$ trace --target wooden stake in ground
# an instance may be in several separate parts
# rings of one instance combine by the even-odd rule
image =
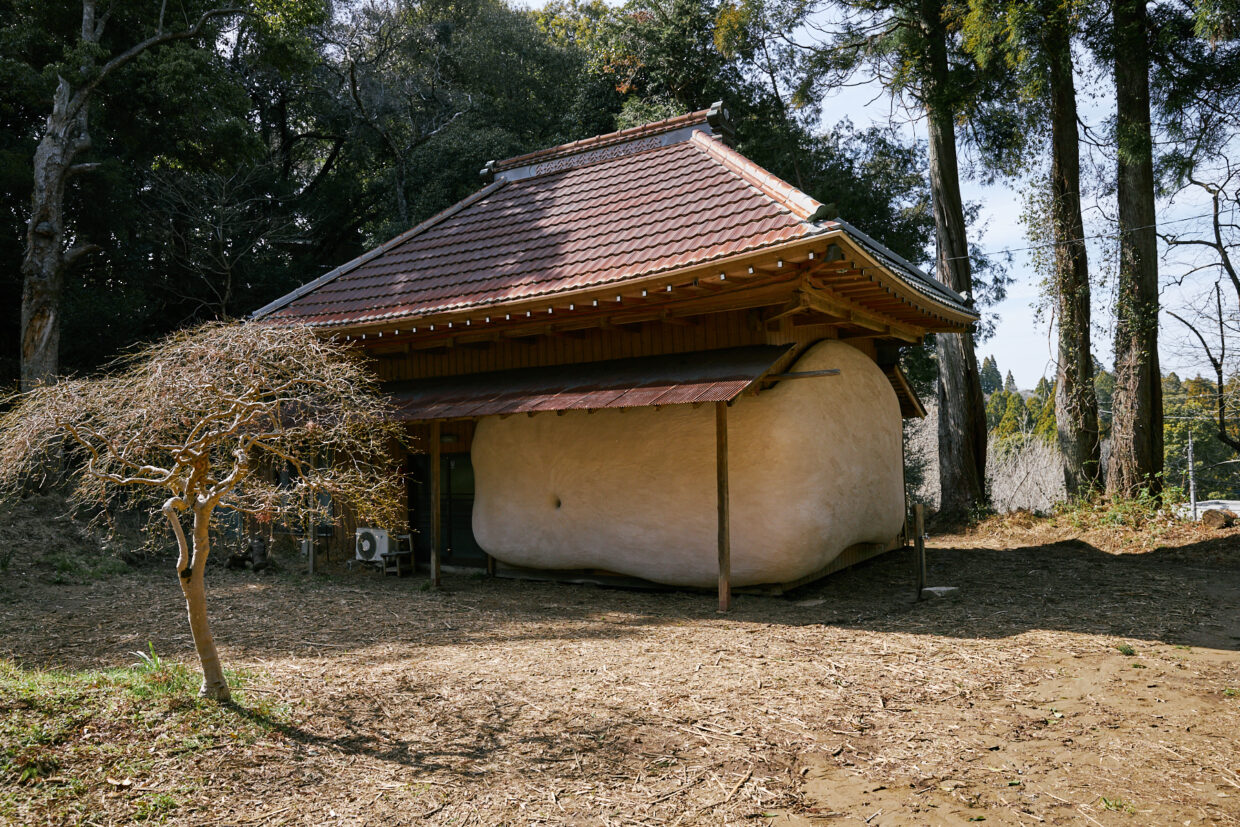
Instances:
[[[926,583],[926,576],[924,516],[924,506],[920,504],[914,504],[914,554],[916,593],[918,601],[922,599]]]

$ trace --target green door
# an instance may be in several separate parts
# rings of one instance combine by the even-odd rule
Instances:
[[[441,454],[440,461],[440,478],[441,500],[439,504],[441,523],[441,562],[446,565],[483,567],[486,563],[486,554],[477,544],[472,531],[472,512],[474,497],[474,475],[469,453]],[[408,500],[410,504],[409,523],[415,530],[413,545],[417,561],[421,564],[429,564],[432,537],[431,496],[429,480],[429,456],[425,454],[411,454],[408,458]]]

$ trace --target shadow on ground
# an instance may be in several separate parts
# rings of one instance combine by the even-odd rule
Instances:
[[[977,639],[1001,639],[1032,630],[1064,631],[1235,650],[1240,644],[1240,542],[1227,538],[1137,554],[1108,554],[1079,541],[998,550],[986,548],[929,548],[929,584],[958,587],[950,597],[915,601],[911,551],[895,551],[779,597],[739,595],[730,614],[717,615],[713,598],[701,592],[624,590],[581,585],[519,581],[447,574],[443,592],[428,591],[421,576],[399,580],[361,571],[311,579],[293,571],[271,577],[217,570],[208,577],[210,608],[217,639],[225,647],[259,658],[314,651],[321,655],[369,650],[380,659],[437,646],[623,638],[649,627],[694,622],[832,627]],[[8,631],[0,652],[30,663],[90,667],[146,647],[148,640],[163,652],[183,647],[189,638],[179,592],[172,577],[146,571],[77,587],[37,581],[6,585],[0,619]]]

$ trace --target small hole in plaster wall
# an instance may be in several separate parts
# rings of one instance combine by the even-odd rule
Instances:
[[[560,509],[562,505],[562,500],[558,497],[553,497],[552,501],[554,509]]]

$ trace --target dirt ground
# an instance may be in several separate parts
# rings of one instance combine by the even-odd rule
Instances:
[[[738,596],[733,613],[719,616],[709,594],[617,590],[447,574],[443,592],[425,589],[425,581],[340,571],[329,576],[213,571],[208,584],[214,628],[226,665],[253,673],[251,690],[287,708],[286,724],[252,745],[227,743],[184,757],[157,745],[131,744],[153,757],[129,785],[104,784],[108,767],[62,767],[87,780],[93,824],[125,824],[136,818],[128,790],[167,791],[177,803],[159,817],[176,824],[443,825],[998,824],[1194,825],[1240,823],[1240,537],[1194,533],[1179,547],[1116,555],[1079,541],[1025,544],[1016,533],[991,542],[975,537],[941,538],[929,551],[929,583],[959,587],[951,596],[914,602],[910,554],[895,552],[783,597]],[[46,570],[16,564],[0,584],[0,655],[27,667],[90,668],[126,666],[149,641],[164,656],[193,663],[183,604],[172,572],[146,570],[78,583],[52,583]],[[6,777],[0,788],[19,824],[57,822],[45,796]]]

